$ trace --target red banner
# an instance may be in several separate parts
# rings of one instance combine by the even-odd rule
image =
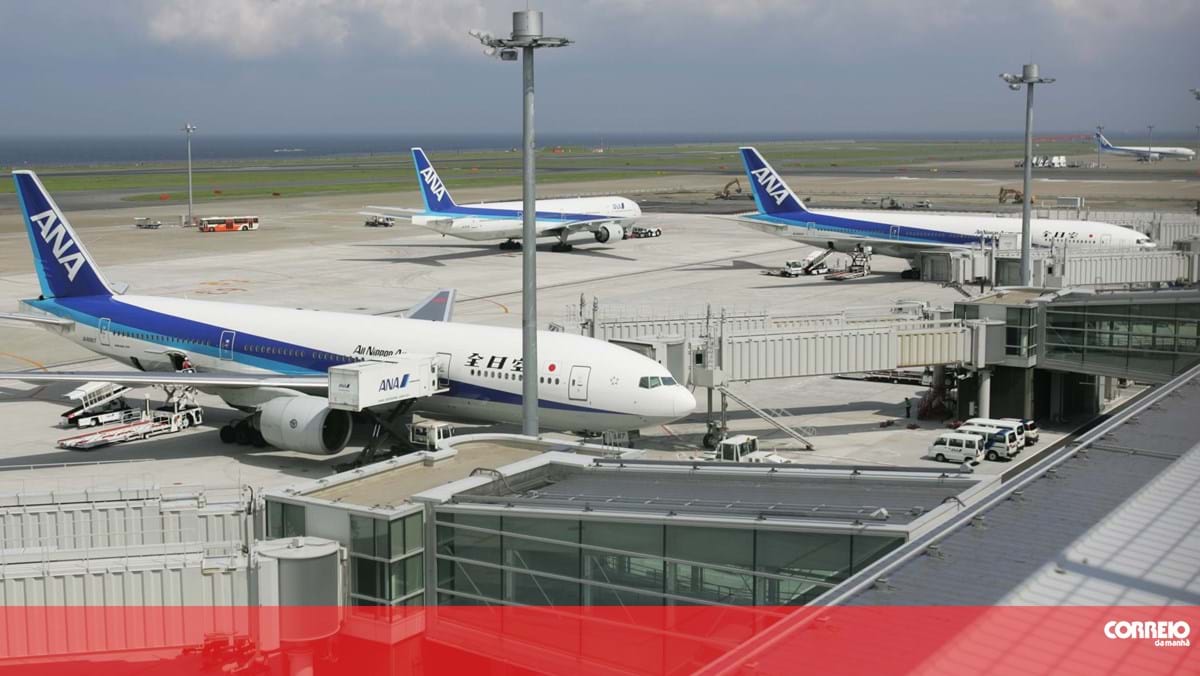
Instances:
[[[0,674],[91,674],[118,675],[261,674],[364,675],[371,674],[515,674],[538,673],[603,674],[976,674],[1200,674],[1200,663],[1191,631],[1200,626],[1200,607],[821,607],[787,608],[704,607],[497,607],[385,608],[147,607],[11,607],[0,609]]]

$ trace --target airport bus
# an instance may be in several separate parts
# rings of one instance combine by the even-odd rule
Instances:
[[[259,218],[255,216],[245,216],[241,217],[203,217],[198,220],[197,230],[201,232],[220,232],[257,230],[259,226]]]

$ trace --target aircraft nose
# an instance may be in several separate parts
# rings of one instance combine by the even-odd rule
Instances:
[[[674,414],[679,417],[687,416],[695,409],[696,401],[694,395],[683,386],[676,386],[674,396]]]

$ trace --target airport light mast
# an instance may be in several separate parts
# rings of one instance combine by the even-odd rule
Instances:
[[[1024,84],[1027,88],[1025,130],[1025,146],[1023,170],[1023,192],[1021,255],[1021,280],[1023,287],[1032,285],[1031,234],[1031,205],[1032,199],[1031,190],[1032,168],[1032,117],[1034,85],[1054,83],[1055,78],[1040,78],[1037,64],[1024,64],[1021,75],[1006,73],[999,75],[1013,91],[1019,91]]]
[[[1148,129],[1148,147],[1147,151],[1148,153],[1147,160],[1149,161],[1152,159],[1149,155],[1153,153],[1152,146],[1153,130],[1155,125],[1151,124],[1147,125]]]
[[[197,127],[190,123],[185,123],[185,127],[181,129],[186,133],[187,143],[188,183],[188,228],[194,224],[193,215],[193,188],[192,165],[192,153],[191,146],[192,134],[196,131]]]
[[[523,57],[523,178],[522,245],[523,276],[522,289],[522,433],[528,436],[538,436],[538,379],[541,369],[537,357],[536,268],[536,206],[534,108],[534,50],[544,47],[563,47],[572,43],[569,39],[558,37],[547,37],[542,34],[542,12],[537,10],[513,11],[513,30],[510,38],[498,38],[489,33],[473,29],[468,32],[485,46],[485,54],[498,57],[501,61],[517,61],[519,48]]]

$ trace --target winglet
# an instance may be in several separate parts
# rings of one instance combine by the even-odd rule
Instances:
[[[452,321],[453,311],[456,297],[457,289],[440,289],[416,305],[407,313],[406,318],[430,321],[439,321],[448,322]]]
[[[23,214],[43,297],[54,298],[85,296],[112,295],[112,291],[67,219],[34,172],[26,170],[16,170],[13,174],[17,194]]]
[[[765,214],[807,212],[805,207],[779,175],[754,147],[741,147],[740,150],[754,198],[759,211]]]
[[[434,212],[447,211],[456,206],[446,187],[422,149],[417,146],[411,149],[418,182],[427,211]]]

